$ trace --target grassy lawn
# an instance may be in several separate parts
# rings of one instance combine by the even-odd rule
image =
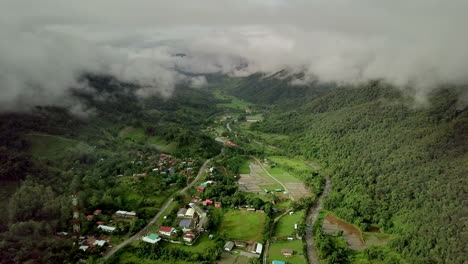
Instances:
[[[278,180],[282,182],[282,183],[289,182],[301,182],[300,180],[289,173],[285,170],[281,168],[277,167],[273,168],[266,168],[268,172]]]
[[[249,262],[249,258],[245,256],[240,255],[236,255],[227,253],[223,253],[222,256],[222,258],[216,263],[221,264],[248,264]]]
[[[275,227],[275,236],[278,237],[282,238],[292,236],[296,231],[294,228],[294,224],[298,224],[299,225],[303,220],[304,211],[299,211],[298,212],[294,212],[292,215],[288,214],[282,217],[277,223]]]
[[[250,168],[249,166],[250,162],[249,160],[245,160],[240,167],[239,172],[241,174],[249,174],[250,172]]]
[[[208,249],[217,247],[216,241],[209,239],[207,233],[202,233],[195,243],[194,245],[190,246],[182,244],[175,244],[167,242],[163,242],[164,247],[171,248],[175,248],[191,253],[201,253],[199,254],[205,253]]]
[[[235,97],[233,96],[228,95],[219,90],[213,92],[214,97],[218,99],[225,100],[230,100],[230,103],[225,103],[217,104],[218,107],[225,108],[240,110],[244,110],[248,108],[251,104]]]
[[[169,142],[159,137],[155,136],[153,137],[148,138],[148,141],[156,146],[160,151],[168,153],[172,153],[176,151],[177,147],[177,144],[174,142]]]
[[[255,240],[260,238],[263,228],[265,219],[265,215],[260,213],[251,212],[235,210],[231,210],[224,214],[223,221],[220,228],[220,231],[225,234],[227,238],[235,240],[241,240],[246,241]]]
[[[130,139],[137,142],[143,142],[146,140],[146,136],[144,132],[143,128],[136,128],[130,127],[126,127],[119,131],[118,137],[119,136],[120,138],[129,139]]]
[[[263,119],[263,118],[262,114],[257,114],[255,115],[250,115],[246,116],[246,120],[253,120],[262,121]]]
[[[294,240],[292,241],[277,241],[271,244],[269,248],[268,263],[270,263],[274,260],[284,261],[289,264],[289,263],[300,264],[305,264],[308,262],[303,254],[303,244],[301,240]],[[294,252],[294,256],[286,257],[281,254],[281,249],[292,249]]]
[[[79,144],[84,148],[92,148],[84,143],[74,140],[59,136],[51,135],[36,133],[31,133],[26,135],[26,139],[31,143],[31,148],[30,150],[33,157],[40,158],[38,157],[45,158],[52,160],[58,158],[63,157],[65,152],[74,148]]]
[[[309,166],[302,161],[298,159],[285,157],[286,156],[269,156],[268,159],[274,163],[278,164],[281,167],[290,168],[295,171],[308,171],[312,170]]]
[[[167,261],[146,259],[140,257],[130,252],[123,252],[119,257],[117,262],[116,260],[116,263],[123,264],[132,264],[136,263],[143,264],[167,264]],[[195,262],[177,261],[171,260],[171,264],[197,264],[200,262]]]

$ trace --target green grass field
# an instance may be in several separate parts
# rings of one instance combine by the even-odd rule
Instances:
[[[269,156],[268,159],[274,163],[278,164],[278,166],[288,168],[290,168],[295,171],[312,171],[312,169],[306,164],[302,161],[298,159],[285,157],[286,156]]]
[[[221,232],[225,234],[227,238],[235,240],[241,240],[246,241],[255,240],[259,239],[263,230],[264,223],[265,219],[265,215],[261,213],[250,212],[244,211],[234,210],[230,210],[224,215],[222,223],[220,229]]]
[[[239,173],[242,174],[249,174],[250,172],[250,168],[249,166],[250,162],[249,160],[245,160],[242,164],[239,169]]]
[[[30,133],[25,136],[27,140],[31,143],[31,147],[30,151],[34,158],[46,158],[51,160],[63,157],[65,152],[74,148],[78,146],[85,148],[91,148],[87,144],[74,140],[59,136],[51,135],[36,133]]]
[[[167,264],[167,261],[146,259],[140,257],[133,253],[129,252],[125,252],[120,255],[118,259],[115,263],[124,264],[136,264],[134,263],[143,264]],[[201,262],[195,262],[177,261],[171,260],[171,264],[198,264]]]
[[[119,131],[119,132],[118,136],[121,138],[130,139],[137,142],[143,142],[146,140],[146,136],[144,132],[143,128],[136,128],[130,127],[126,127]]]
[[[262,121],[263,119],[263,118],[262,114],[256,114],[254,115],[250,115],[246,116],[246,120],[253,120]]]
[[[284,261],[289,264],[289,263],[300,264],[306,264],[307,262],[306,258],[303,254],[303,244],[301,240],[294,240],[292,241],[276,241],[270,245],[268,256],[268,263],[270,263],[274,260]],[[294,256],[286,257],[281,254],[281,249],[292,249],[294,252]]]
[[[269,173],[277,179],[283,183],[288,182],[300,182],[302,181],[295,177],[293,175],[281,168],[277,167],[273,168],[266,168]]]
[[[274,236],[281,238],[289,237],[294,235],[296,231],[294,228],[294,224],[298,224],[299,225],[303,220],[304,211],[298,211],[298,212],[294,212],[292,215],[288,214],[282,217],[277,223],[275,227],[275,231]]]
[[[199,254],[205,253],[208,249],[217,247],[216,241],[209,239],[207,233],[202,233],[195,243],[194,245],[190,246],[182,244],[175,244],[167,242],[165,242],[162,244],[164,247],[171,248],[175,248],[191,253],[201,253]]]
[[[171,153],[175,152],[177,148],[177,144],[174,142],[169,142],[159,137],[155,137],[157,136],[148,138],[148,141],[156,146],[156,148],[163,152],[170,153]]]
[[[221,264],[248,264],[249,262],[249,258],[245,256],[240,255],[236,255],[232,254],[224,253],[222,256],[221,260],[220,260],[216,263]]]
[[[228,100],[232,101],[229,103],[225,103],[217,104],[218,107],[239,110],[244,110],[248,108],[251,104],[235,97],[223,93],[219,90],[213,92],[214,97],[218,99],[224,100]]]

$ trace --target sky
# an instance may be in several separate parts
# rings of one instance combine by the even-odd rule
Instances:
[[[355,84],[374,79],[383,79],[403,89],[411,87],[416,99],[422,101],[429,92],[441,85],[448,84],[466,86],[468,79],[468,34],[466,34],[468,1],[454,0],[447,1],[425,0],[335,0],[252,0],[238,1],[214,0],[182,1],[134,0],[130,1],[114,0],[89,1],[34,0],[14,1],[0,0],[0,110],[7,110],[25,108],[39,104],[74,104],[68,101],[68,89],[72,87],[86,89],[86,84],[78,81],[79,76],[86,72],[110,74],[121,80],[140,84],[139,96],[159,95],[170,96],[177,82],[188,80],[195,87],[203,86],[204,78],[191,78],[176,72],[175,68],[200,73],[221,72],[237,76],[243,76],[256,72],[272,73],[285,68],[295,71],[306,71],[306,77],[294,83],[306,83],[314,80],[344,84]],[[175,57],[175,53],[186,53],[187,57]],[[241,63],[249,66],[241,69],[237,67]]]

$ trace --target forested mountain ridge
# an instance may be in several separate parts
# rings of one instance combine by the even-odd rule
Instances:
[[[397,250],[409,263],[464,263],[466,259],[466,206],[468,163],[468,109],[460,107],[458,102],[459,90],[452,88],[441,89],[429,95],[429,105],[417,106],[397,88],[377,82],[359,87],[329,89],[317,95],[299,98],[305,94],[299,94],[298,100],[305,103],[294,105],[289,103],[278,106],[266,114],[264,122],[255,124],[253,128],[262,132],[287,134],[292,138],[283,146],[290,153],[321,161],[333,172],[333,192],[325,201],[325,207],[343,219],[356,224],[364,231],[372,224],[394,235],[389,243],[390,247]],[[237,82],[237,87],[228,89],[235,95],[249,101],[249,94],[268,90],[262,86],[263,79],[251,76]],[[277,85],[269,92],[274,93],[282,86],[290,90],[291,85],[279,79]],[[314,89],[313,85],[307,89]]]

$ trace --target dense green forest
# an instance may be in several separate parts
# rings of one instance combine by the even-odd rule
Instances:
[[[341,218],[354,223],[364,231],[372,224],[393,235],[388,245],[397,251],[410,263],[464,263],[466,259],[466,206],[468,163],[468,108],[460,106],[457,99],[461,90],[455,88],[442,88],[430,94],[428,105],[416,105],[411,98],[392,86],[378,81],[355,87],[319,86],[297,87],[290,85],[287,78],[278,79],[272,76],[253,75],[245,78],[225,80],[227,90],[239,98],[275,106],[265,113],[265,121],[254,124],[251,128],[263,132],[289,135],[290,139],[281,146],[293,155],[301,155],[321,162],[332,173],[333,191],[325,201],[325,208],[334,212]],[[284,94],[291,90],[290,100]],[[298,103],[292,103],[296,94]],[[311,92],[316,88],[318,92]]]
[[[83,256],[68,238],[55,236],[56,232],[64,231],[71,232],[70,222],[72,215],[71,194],[78,190],[81,214],[90,214],[96,207],[108,214],[123,208],[136,211],[140,219],[132,225],[123,227],[121,232],[137,232],[157,211],[159,206],[170,193],[185,185],[182,175],[175,174],[170,180],[159,175],[134,181],[123,180],[117,176],[151,171],[154,157],[161,151],[169,151],[176,158],[193,160],[195,168],[201,160],[218,154],[221,148],[213,139],[203,133],[201,129],[216,111],[216,101],[209,92],[179,84],[171,98],[167,99],[155,96],[144,98],[135,96],[135,85],[119,82],[112,77],[87,75],[86,79],[90,89],[72,91],[77,104],[81,104],[84,109],[90,109],[86,116],[73,114],[67,108],[52,106],[36,107],[30,111],[19,113],[1,113],[0,118],[0,181],[7,186],[19,186],[10,182],[21,183],[20,187],[4,193],[10,193],[0,205],[4,212],[0,220],[0,263],[23,263],[29,261],[40,263],[75,263]],[[84,232],[95,227],[86,221],[82,227]]]

